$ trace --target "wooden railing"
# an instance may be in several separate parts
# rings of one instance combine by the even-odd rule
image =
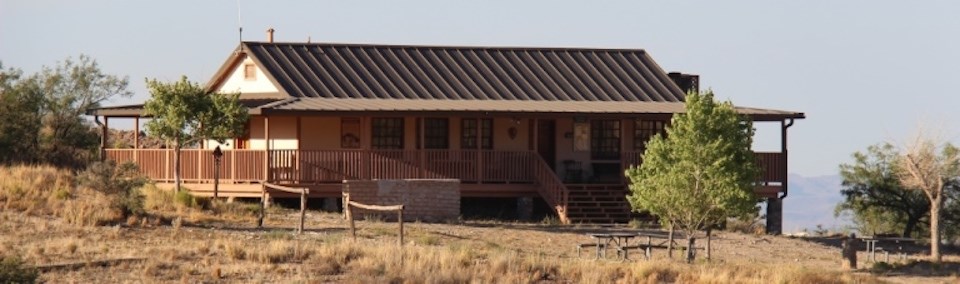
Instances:
[[[268,153],[263,150],[225,150],[221,160],[220,177],[224,182],[244,183],[259,182],[269,175],[269,181],[304,184],[319,183],[338,183],[343,180],[360,179],[441,178],[459,179],[468,183],[532,183],[541,182],[535,173],[539,155],[525,151],[447,150],[272,150],[269,169],[265,168]],[[119,162],[132,162],[138,165],[142,173],[154,180],[161,181],[173,181],[173,151],[169,149],[106,149],[107,158]],[[209,182],[213,180],[214,160],[211,150],[183,149],[181,153],[182,179],[188,182]],[[782,153],[757,152],[757,158],[762,170],[761,181],[767,184],[784,182],[786,171]],[[642,158],[640,152],[623,152],[621,162],[622,170],[639,163]]]
[[[761,169],[760,181],[766,183],[781,183],[786,180],[787,170],[786,165],[784,162],[784,157],[783,153],[773,152],[756,152],[757,160]]]
[[[760,182],[766,185],[773,183],[781,183],[785,180],[787,173],[786,165],[783,161],[784,153],[774,152],[755,152],[756,157],[761,170],[760,178]],[[639,165],[642,161],[642,153],[638,152],[623,152],[621,164],[623,165],[622,169],[626,169],[633,165]]]
[[[130,162],[136,164],[144,175],[156,181],[172,181],[174,177],[174,152],[170,149],[106,149],[107,159],[113,160],[119,163]],[[259,182],[264,179],[264,164],[266,160],[266,152],[261,150],[229,150],[224,152],[220,166],[220,179],[226,183],[242,183]],[[214,159],[212,150],[184,149],[181,152],[181,179],[187,182],[212,182],[214,174]]]
[[[265,179],[272,182],[302,184],[339,183],[343,180],[360,179],[436,179],[441,178],[458,179],[468,183],[534,183],[531,164],[531,151],[451,150],[272,150],[269,154],[270,158],[267,166],[267,150],[224,150],[221,162],[220,179],[225,183],[244,183],[259,182]],[[171,149],[106,149],[107,158],[121,163],[132,162],[138,165],[142,173],[156,181],[173,181],[174,155]],[[212,182],[214,175],[214,161],[212,150],[182,149],[181,154],[181,179],[187,182]]]
[[[570,221],[567,215],[567,209],[569,197],[569,190],[563,182],[559,178],[540,155],[532,153],[529,156],[531,157],[533,169],[533,175],[536,179],[538,185],[538,191],[541,196],[555,211],[559,217],[560,221],[565,224],[569,224]]]
[[[528,166],[529,152],[458,150],[334,150],[278,150],[272,152],[271,180],[307,183],[332,183],[354,179],[433,179],[444,178],[457,179],[471,183],[534,183]]]

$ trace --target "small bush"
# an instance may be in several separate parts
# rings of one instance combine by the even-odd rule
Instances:
[[[547,216],[543,218],[540,223],[543,225],[550,226],[557,226],[561,224],[560,220],[557,217],[553,216]]]
[[[0,263],[0,283],[35,283],[39,275],[35,269],[25,266],[23,262],[17,257],[4,257]]]
[[[189,193],[189,190],[184,189],[174,192],[174,199],[177,204],[185,208],[199,208],[199,203],[196,197],[195,197]]]
[[[210,200],[210,208],[213,213],[221,216],[240,217],[249,217],[256,216],[259,211],[259,204],[253,203],[246,203],[237,201],[235,202],[226,202],[214,199],[215,200]]]
[[[765,224],[758,219],[754,218],[744,218],[740,219],[736,218],[732,218],[727,220],[724,228],[726,231],[743,233],[746,234],[750,234],[761,235],[765,234]]]
[[[118,165],[113,161],[107,161],[103,162],[96,162],[92,164],[83,172],[78,175],[78,180],[81,186],[101,192],[115,199],[114,206],[122,212],[124,216],[139,214],[143,214],[144,210],[143,206],[144,198],[139,189],[148,180],[140,175],[137,165],[130,163],[126,163]]]

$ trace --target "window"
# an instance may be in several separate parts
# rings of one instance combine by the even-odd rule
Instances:
[[[420,124],[422,120],[424,124],[423,128],[424,132],[423,139],[425,139],[423,145],[425,149],[449,149],[449,120],[446,118],[426,118],[417,120],[417,147],[420,148],[420,131],[421,129]]]
[[[243,133],[239,137],[235,138],[235,145],[236,145],[235,149],[249,149],[250,139],[250,135],[251,125],[249,119],[245,124]]]
[[[360,148],[360,118],[342,118],[341,123],[341,148],[348,149],[356,149]]]
[[[403,149],[403,133],[404,127],[403,118],[373,118],[371,122],[372,126],[372,135],[371,146],[375,149]]]
[[[464,118],[461,123],[461,149],[477,149],[478,143],[479,143],[481,149],[486,149],[488,150],[493,149],[493,124],[492,119],[484,119]],[[478,126],[479,128],[480,137],[478,137]]]
[[[253,64],[245,64],[244,67],[244,79],[249,80],[255,80],[256,78],[256,66]]]
[[[665,129],[666,121],[646,120],[636,120],[634,127],[634,150],[641,152],[644,152],[646,148],[646,143],[654,136],[658,134],[665,134]]]
[[[592,159],[602,159],[611,160],[620,159],[620,131],[621,129],[619,120],[593,120],[591,123],[591,144],[590,146]]]

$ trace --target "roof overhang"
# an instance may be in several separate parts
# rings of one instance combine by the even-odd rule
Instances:
[[[319,98],[291,98],[283,100],[247,100],[241,101],[249,110],[250,115],[356,115],[362,113],[372,113],[433,114],[486,114],[551,116],[562,115],[618,116],[669,117],[677,113],[685,113],[685,104],[681,102],[634,102],[612,101],[528,101],[506,100],[420,100],[398,99],[341,99]],[[756,121],[781,121],[785,119],[804,119],[806,114],[799,112],[743,107],[736,107],[738,113],[745,115]],[[91,109],[87,115],[115,117],[145,117],[142,104]]]
[[[681,102],[635,102],[613,101],[529,101],[507,100],[420,100],[398,99],[341,99],[319,98],[292,98],[264,105],[250,113],[262,115],[272,114],[303,115],[318,114],[387,112],[396,113],[493,113],[521,115],[525,114],[554,115],[621,115],[671,116],[685,111],[685,104]],[[746,115],[757,121],[780,121],[786,119],[803,119],[805,115],[799,112],[743,107],[737,107],[738,113]]]

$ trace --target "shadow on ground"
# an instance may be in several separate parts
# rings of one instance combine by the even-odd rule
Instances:
[[[960,275],[960,262],[950,261],[944,261],[940,263],[934,263],[928,260],[907,259],[901,258],[901,255],[913,257],[929,255],[929,244],[880,239],[876,247],[883,249],[876,254],[877,262],[860,259],[864,272],[885,276],[895,276],[902,275],[924,277],[940,277]],[[836,248],[838,255],[841,248],[842,236],[825,236],[823,237],[804,237],[799,239],[827,246]],[[945,256],[960,253],[960,248],[949,246],[942,246],[941,250]],[[866,243],[858,240],[854,245],[859,252],[866,252]],[[889,258],[885,256],[884,252],[889,253]]]

